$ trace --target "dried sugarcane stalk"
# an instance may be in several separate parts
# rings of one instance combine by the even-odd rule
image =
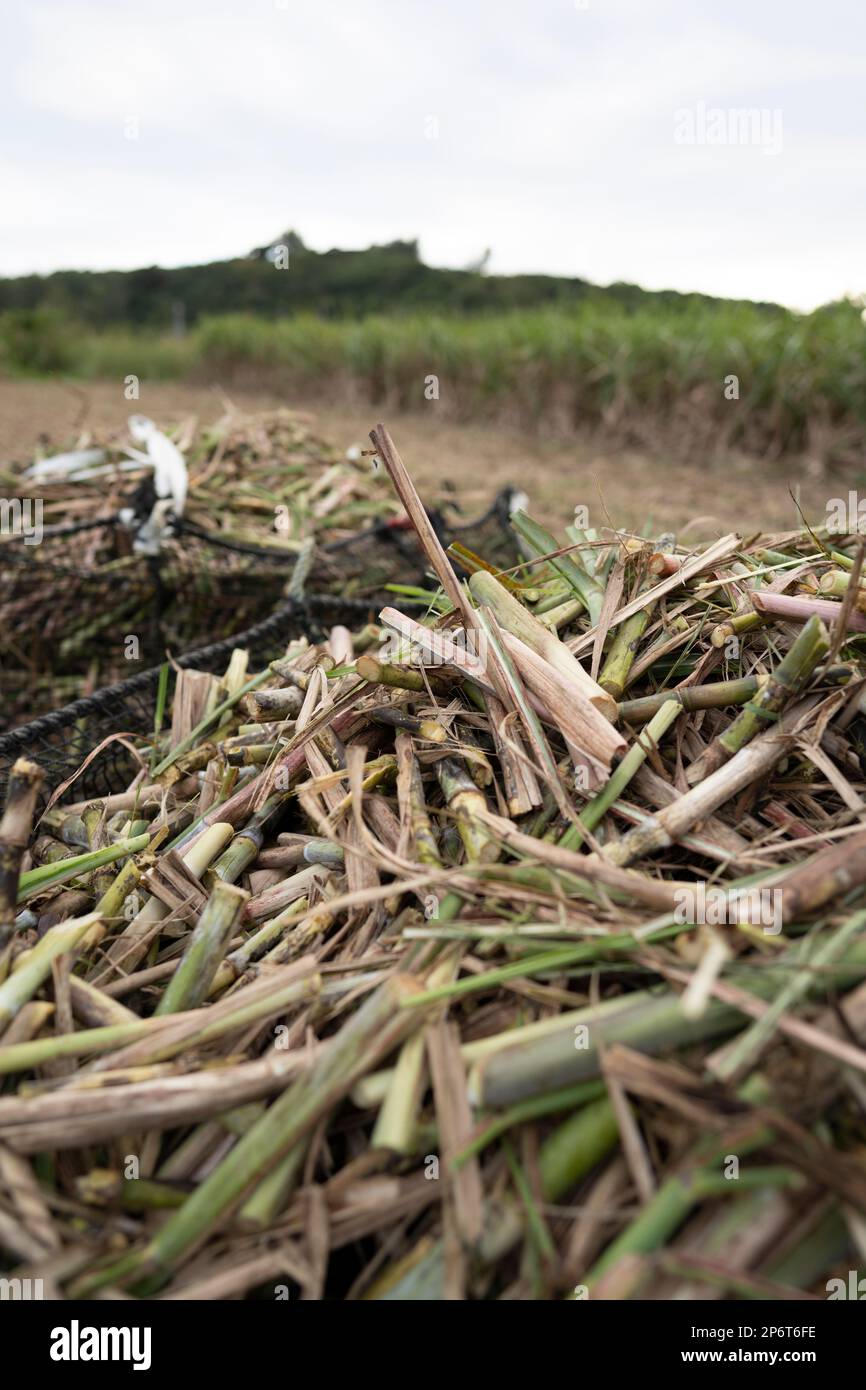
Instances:
[[[430,675],[409,667],[381,661],[369,653],[357,658],[356,669],[359,675],[372,684],[386,685],[393,688],[411,690],[425,695],[432,694],[446,699],[452,694],[452,686],[439,675]]]
[[[24,758],[18,758],[12,769],[3,815],[0,821],[0,979],[4,973],[3,964],[7,945],[14,930],[21,860],[30,840],[36,803],[43,780],[42,770],[38,765]]]
[[[614,864],[627,865],[649,853],[671,845],[706,816],[771,769],[785,753],[788,743],[786,736],[808,712],[815,702],[813,697],[793,706],[773,730],[760,735],[734,755],[729,762],[710,774],[672,805],[660,812],[605,851],[604,857]]]
[[[483,824],[483,818],[487,810],[486,798],[458,760],[453,758],[444,758],[436,763],[436,771],[447,805],[454,815],[467,858],[471,862],[490,862],[500,856],[498,847]]]
[[[655,608],[655,603],[648,601],[645,607],[634,614],[616,630],[606,656],[605,662],[599,674],[599,684],[616,700],[621,701],[640,642]],[[673,537],[665,537],[659,543],[659,549],[652,558],[662,555],[673,547]],[[641,583],[637,592],[645,591],[647,583]]]
[[[470,589],[477,602],[489,606],[504,629],[545,660],[607,718],[613,720],[616,716],[615,701],[595,683],[561,641],[534,616],[492,576],[482,572],[472,576],[469,582]]]
[[[796,596],[762,591],[755,591],[751,597],[759,616],[767,615],[797,622],[807,622],[811,618],[818,618],[825,623],[832,622],[838,615],[841,606],[828,600],[801,598]],[[860,613],[856,608],[852,608],[847,616],[847,627],[850,631],[866,632],[866,615]]]

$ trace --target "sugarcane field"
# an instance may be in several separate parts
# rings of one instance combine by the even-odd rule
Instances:
[[[502,7],[342,5],[184,0],[147,7],[10,0],[0,284],[0,1325],[23,1368],[65,1376],[103,1364],[161,1375],[297,1375],[300,1353],[335,1379],[361,1370],[361,1341],[315,1340],[314,1305],[558,1303],[578,1358],[621,1378],[713,1364],[807,1365],[827,1377],[856,1366],[866,1267],[866,297],[862,282],[864,16],[832,0],[821,24],[802,5],[642,7],[632,0]]]

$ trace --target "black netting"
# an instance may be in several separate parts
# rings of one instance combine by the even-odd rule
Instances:
[[[132,533],[112,517],[101,521],[45,529],[40,546],[28,546],[21,537],[0,543],[0,670],[2,674],[0,729],[9,728],[94,688],[123,680],[132,670],[142,673],[163,660],[166,652],[186,652],[207,638],[226,639],[255,625],[263,614],[274,612],[285,598],[297,558],[294,552],[234,543],[191,523],[181,523],[178,534],[165,542],[158,557],[134,554]],[[316,549],[305,585],[311,593],[353,600],[373,611],[392,600],[385,587],[389,583],[423,585],[426,581],[424,558],[413,532],[385,521]],[[490,562],[506,568],[517,559],[508,521],[509,491],[504,491],[484,517],[468,524],[432,515],[444,545],[456,538]]]
[[[90,753],[113,734],[144,734],[153,729],[155,700],[160,668],[156,667],[137,674],[0,735],[0,798],[4,794],[9,773],[16,758],[24,755],[36,761],[44,770],[47,790],[51,790],[73,773]],[[268,619],[234,637],[185,654],[176,661],[178,665],[218,674],[225,670],[233,649],[240,646],[249,652],[251,669],[259,669],[283,653],[290,640],[305,634],[314,640],[325,636],[329,628],[338,623],[355,625],[370,612],[366,603],[327,596],[311,596],[305,599],[284,601]],[[74,797],[107,795],[125,788],[138,766],[130,752],[116,741],[101,750],[75,782]]]
[[[219,673],[225,669],[233,647],[247,648],[253,670],[280,655],[292,638],[303,635],[315,640],[339,623],[358,628],[394,597],[383,587],[389,583],[431,585],[414,532],[384,523],[344,540],[333,542],[316,552],[307,582],[310,594],[298,600],[284,597],[295,563],[254,546],[237,546],[187,525],[157,559],[132,555],[129,532],[112,521],[46,533],[39,548],[5,542],[0,553],[3,610],[16,618],[0,628],[0,730],[0,797],[15,758],[24,754],[41,763],[50,789],[70,775],[103,740],[116,733],[140,734],[151,730],[159,666],[169,650],[180,665]],[[506,569],[516,562],[515,543],[508,522],[510,493],[502,492],[486,516],[471,524],[450,524],[436,514],[432,518],[444,545],[456,539],[491,563]],[[75,784],[75,796],[104,795],[126,786],[136,765],[124,746],[113,742],[95,758]],[[131,662],[123,659],[124,642],[131,633],[139,639],[139,671],[129,676]],[[97,675],[101,686],[93,695],[76,698]],[[221,638],[207,647],[198,645],[206,634]],[[263,610],[272,616],[255,623]]]

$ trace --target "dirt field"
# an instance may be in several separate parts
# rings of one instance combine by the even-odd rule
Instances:
[[[453,482],[468,517],[481,510],[497,488],[511,482],[529,493],[532,513],[552,526],[571,518],[575,505],[586,505],[592,525],[612,524],[634,530],[650,523],[656,531],[675,529],[692,540],[735,529],[745,533],[798,525],[788,488],[797,493],[808,517],[822,516],[833,486],[820,479],[792,476],[790,468],[743,457],[725,464],[684,463],[628,451],[604,453],[592,442],[545,440],[487,426],[467,426],[437,422],[432,402],[429,414],[389,414],[386,421],[422,493],[437,489],[442,480]],[[136,408],[166,427],[192,413],[207,421],[221,416],[229,400],[219,390],[170,384],[147,386],[135,407],[125,400],[117,383],[75,384],[0,381],[0,460],[29,460],[41,436],[56,447],[66,446],[80,433],[108,426],[117,429]],[[309,407],[302,401],[280,399],[273,394],[235,393],[230,402],[245,412],[285,405],[313,416],[321,432],[341,447],[367,443],[367,432],[376,421],[375,410]]]

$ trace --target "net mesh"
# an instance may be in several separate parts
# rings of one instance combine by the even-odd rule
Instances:
[[[47,529],[39,546],[29,546],[21,536],[0,543],[0,669],[2,673],[1,731],[99,686],[117,683],[132,672],[141,673],[163,660],[166,653],[186,652],[209,637],[226,640],[256,624],[264,614],[276,612],[287,594],[298,553],[232,543],[189,523],[163,545],[158,557],[135,554],[132,533],[113,517],[98,523]],[[424,585],[425,561],[413,532],[383,521],[315,549],[305,588],[320,597],[337,596],[371,613],[390,600],[386,584]],[[456,537],[493,564],[505,566],[516,560],[508,519],[509,491],[504,491],[484,516],[463,526],[434,513],[431,518],[445,546]]]
[[[160,672],[158,666],[118,682],[0,735],[0,793],[4,794],[14,760],[23,755],[37,762],[44,771],[46,789],[51,790],[75,772],[90,755],[95,753],[75,783],[75,797],[108,795],[125,787],[139,765],[132,752],[113,736],[143,734],[153,728],[155,701]],[[304,634],[314,640],[323,636],[334,623],[354,623],[367,612],[364,604],[324,595],[305,599],[284,601],[268,619],[229,639],[196,649],[178,659],[177,665],[218,674],[224,671],[235,648],[242,647],[249,652],[251,669],[260,668],[283,653],[291,640]]]
[[[389,583],[431,585],[414,532],[382,523],[316,552],[304,598],[286,598],[285,589],[293,568],[263,557],[256,547],[239,548],[185,531],[158,560],[123,553],[123,528],[111,523],[76,531],[92,569],[69,563],[69,537],[45,534],[38,559],[20,542],[3,556],[4,604],[16,605],[19,642],[0,634],[0,665],[6,733],[0,732],[0,797],[15,759],[25,754],[43,767],[47,789],[54,789],[99,748],[75,783],[75,798],[106,795],[126,787],[138,763],[120,741],[104,742],[119,734],[139,735],[152,729],[159,670],[167,652],[185,651],[175,664],[215,673],[224,672],[234,647],[247,649],[252,670],[279,656],[292,639],[304,635],[316,641],[337,623],[358,628],[391,598],[384,586]],[[438,514],[431,517],[444,545],[456,539],[489,562],[506,569],[517,561],[514,538],[508,523],[510,494],[504,491],[481,519],[466,525],[447,525]],[[117,658],[131,632],[139,639],[138,671],[128,675],[132,662]],[[86,680],[118,670],[126,676],[78,698]],[[209,632],[222,639],[205,646],[195,645]],[[49,671],[44,688],[39,685],[39,671]],[[264,609],[269,617],[249,625]],[[27,723],[14,716],[26,710]],[[210,563],[199,563],[206,549]],[[51,598],[43,591],[50,579]]]

